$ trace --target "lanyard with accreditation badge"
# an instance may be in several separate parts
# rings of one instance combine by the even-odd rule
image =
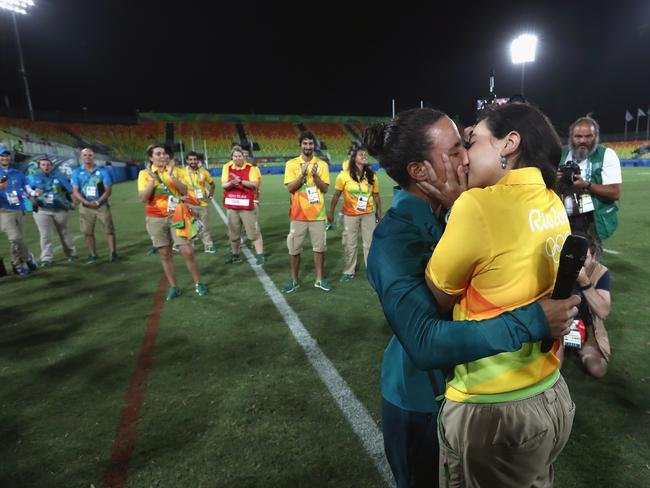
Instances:
[[[304,177],[304,185],[306,189],[309,204],[319,204],[320,202],[318,193],[318,189],[315,185],[313,186],[307,186],[307,182],[308,178],[306,174]],[[313,164],[318,164],[315,160]],[[308,165],[308,173],[310,171]],[[313,175],[312,180],[313,182]]]
[[[578,205],[580,214],[586,213],[594,211],[594,207],[593,200],[590,193],[583,193],[579,196]],[[587,159],[585,172],[585,176],[584,180],[591,183],[592,169],[592,162],[588,159]]]
[[[159,182],[163,189],[168,195],[167,210],[169,213],[173,212],[176,208],[176,206],[180,203],[180,199],[174,195],[170,189],[164,182],[160,176],[157,171],[154,173],[157,180]]]
[[[194,182],[194,180],[192,175],[194,171],[190,168],[189,167],[188,172],[189,176],[191,185],[193,190],[195,191],[195,195],[198,200],[203,200],[204,198],[203,190],[201,185],[202,181],[202,176],[199,169],[198,174],[198,180],[199,182],[198,187]]]
[[[359,197],[358,197],[356,210],[361,212],[366,211],[368,206],[370,194],[370,185],[365,176],[360,179],[362,180],[357,182],[358,186],[359,193]],[[362,188],[362,183],[366,179],[368,187],[368,192],[364,195]]]

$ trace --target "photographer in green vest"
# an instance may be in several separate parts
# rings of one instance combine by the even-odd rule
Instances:
[[[564,203],[573,231],[580,231],[597,235],[601,242],[611,236],[618,226],[618,207],[616,202],[620,199],[622,184],[620,161],[614,150],[599,144],[599,125],[592,117],[586,116],[577,119],[571,126],[569,132],[569,145],[564,147],[558,173],[557,191]]]

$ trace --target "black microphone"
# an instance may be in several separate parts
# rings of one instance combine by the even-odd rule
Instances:
[[[567,237],[561,250],[559,266],[555,284],[553,292],[551,296],[552,299],[565,299],[570,297],[580,271],[584,264],[586,258],[588,247],[588,241],[583,237],[572,234]],[[541,352],[549,352],[555,339],[549,338],[542,341]]]

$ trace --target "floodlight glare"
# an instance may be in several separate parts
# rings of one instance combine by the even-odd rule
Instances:
[[[27,9],[34,6],[33,0],[0,0],[0,9],[8,10],[12,12],[25,15],[27,13]]]
[[[22,49],[20,41],[20,37],[16,18],[16,14],[26,15],[28,9],[35,6],[34,1],[32,0],[0,0],[0,10],[10,11],[13,23],[20,65],[20,73],[24,82],[27,104],[31,120],[34,120],[34,114],[24,62]]]
[[[537,36],[530,34],[523,34],[512,41],[510,51],[511,49],[511,55],[512,63],[516,64],[532,62],[535,61],[535,54],[537,43]]]

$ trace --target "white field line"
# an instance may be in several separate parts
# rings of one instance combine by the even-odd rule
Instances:
[[[63,249],[63,248],[62,244],[58,244],[53,248],[53,252],[57,252]],[[82,238],[82,235],[74,235],[72,239],[73,243],[75,243],[78,239]]]
[[[605,249],[602,250],[606,253],[612,254],[614,255],[618,255],[623,254],[619,251],[617,251],[603,248]]]
[[[249,264],[282,317],[296,340],[303,349],[309,361],[329,391],[334,400],[352,427],[378,471],[388,485],[394,486],[393,476],[384,454],[382,434],[362,403],[358,400],[351,389],[331,362],[318,346],[317,342],[313,339],[297,315],[262,267],[256,265],[254,255],[246,246],[242,246],[242,250]],[[221,207],[211,200],[222,221],[227,225],[227,218]]]

